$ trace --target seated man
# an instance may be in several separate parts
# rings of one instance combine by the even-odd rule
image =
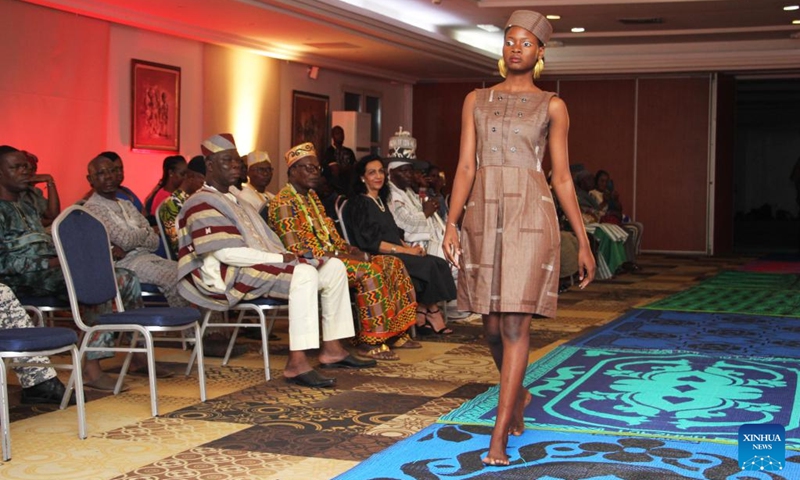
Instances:
[[[248,182],[243,184],[239,200],[246,202],[258,212],[275,196],[265,189],[272,180],[273,172],[273,168],[268,154],[264,151],[252,151],[246,157],[248,178]]]
[[[285,154],[288,170],[289,182],[270,203],[268,215],[270,226],[277,233],[288,250],[299,255],[311,255],[315,258],[338,256],[346,266],[350,285],[357,290],[356,300],[361,328],[357,337],[362,354],[380,360],[398,360],[398,356],[389,347],[388,343],[397,348],[420,348],[421,344],[410,339],[407,330],[415,323],[416,311],[416,298],[412,282],[402,261],[392,255],[376,255],[372,257],[356,247],[347,244],[337,231],[314,190],[319,185],[321,169],[313,144],[309,142],[294,147]]]
[[[361,368],[374,366],[376,361],[355,359],[343,348],[339,340],[355,335],[345,267],[340,260],[332,258],[319,261],[302,259],[284,249],[276,235],[272,232],[254,209],[240,201],[230,192],[239,177],[241,161],[231,134],[214,135],[203,142],[202,149],[206,156],[206,184],[187,200],[178,218],[179,232],[179,291],[187,299],[205,308],[222,311],[242,301],[262,297],[288,299],[290,351],[284,375],[288,382],[311,387],[330,387],[336,379],[321,376],[309,363],[304,350],[319,348],[318,292],[321,298],[323,340],[319,360],[323,368]]]
[[[59,404],[65,392],[65,385],[56,377],[56,372],[53,368],[37,367],[15,367],[14,371],[18,377],[22,388],[21,403],[26,404],[42,403]],[[34,328],[35,326],[9,287],[0,283],[0,329],[19,328]],[[14,358],[13,362],[26,361],[45,363],[49,363],[49,359],[45,357]]]
[[[205,156],[199,155],[192,158],[188,164],[187,171],[180,186],[166,199],[159,213],[161,222],[167,237],[168,245],[172,253],[172,258],[177,258],[178,244],[177,217],[185,201],[194,193],[202,187],[205,180]]]
[[[37,174],[38,166],[38,157],[30,152],[24,152],[31,165],[32,176],[30,185],[28,189],[20,194],[20,200],[31,204],[38,211],[44,226],[49,227],[61,211],[60,204],[60,199],[52,175],[48,174]],[[38,183],[45,183],[47,190],[47,198],[45,198],[41,189],[35,186]]]
[[[105,225],[112,247],[112,253],[116,266],[133,271],[142,283],[154,284],[162,291],[169,305],[173,307],[185,307],[190,305],[177,293],[177,263],[154,254],[160,243],[159,237],[142,213],[137,211],[131,202],[119,200],[116,196],[121,182],[120,169],[113,161],[104,156],[97,156],[89,163],[87,179],[95,191],[83,205]]]
[[[124,167],[122,159],[116,152],[110,151],[106,151],[97,155],[105,157],[113,161],[119,169],[120,181],[120,186],[116,194],[118,199],[131,202],[138,211],[145,213],[143,203],[133,191],[127,187],[123,185],[124,181]],[[87,200],[95,191],[91,188],[82,198],[83,201]]]
[[[18,295],[67,297],[66,286],[52,238],[45,230],[38,213],[31,205],[20,201],[20,195],[30,184],[31,172],[30,165],[25,155],[14,147],[0,145],[0,241],[0,278]],[[99,359],[113,357],[113,352],[87,352],[84,366],[85,386],[103,390],[113,390],[115,381],[101,371]],[[116,274],[121,296],[126,309],[141,308],[141,292],[139,281],[133,273],[124,269],[117,269]],[[84,321],[91,325],[100,314],[112,311],[111,301],[105,305],[82,308]],[[113,334],[108,332],[98,333],[90,342],[89,346],[113,346]],[[135,366],[141,367],[146,365],[142,356],[135,356]]]

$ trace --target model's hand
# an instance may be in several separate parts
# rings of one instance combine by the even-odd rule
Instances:
[[[588,246],[579,248],[578,257],[578,272],[580,281],[579,286],[580,290],[584,288],[593,281],[595,275],[596,267],[595,259],[590,249]]]
[[[456,227],[448,223],[446,227],[445,234],[443,241],[443,252],[446,260],[460,270],[460,259],[462,251]]]

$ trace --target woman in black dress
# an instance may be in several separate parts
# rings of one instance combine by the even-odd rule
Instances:
[[[456,295],[456,287],[447,262],[438,257],[426,255],[425,249],[419,246],[410,246],[402,240],[403,235],[386,205],[389,193],[384,166],[381,158],[370,154],[355,164],[355,174],[352,197],[348,200],[344,213],[345,225],[347,229],[350,243],[371,254],[387,254],[396,255],[405,265],[414,284],[418,303],[417,312],[417,333],[421,335],[454,333],[452,329],[447,328],[437,303],[454,299]]]

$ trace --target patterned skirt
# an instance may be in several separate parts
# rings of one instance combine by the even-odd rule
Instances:
[[[415,323],[416,304],[413,284],[401,260],[396,257],[379,255],[372,257],[371,261],[359,261],[342,258],[347,270],[349,285],[357,290],[356,301],[360,328],[357,339],[360,343],[372,345],[380,344],[391,338],[403,333]]]

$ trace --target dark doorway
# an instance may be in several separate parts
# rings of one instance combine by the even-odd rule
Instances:
[[[800,77],[777,79],[738,79],[736,83],[736,115],[734,189],[734,250],[739,253],[798,252],[800,248]]]

